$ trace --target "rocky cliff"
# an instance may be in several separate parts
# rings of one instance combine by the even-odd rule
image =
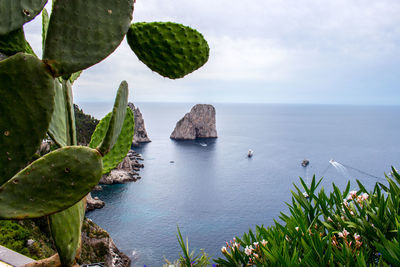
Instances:
[[[134,181],[141,178],[138,173],[139,170],[145,166],[138,161],[143,161],[141,155],[132,150],[130,150],[127,155],[121,163],[114,169],[108,174],[103,175],[98,184],[118,184],[127,182]]]
[[[125,267],[130,266],[131,261],[128,256],[121,252],[119,250],[108,233],[108,232],[103,229],[94,223],[86,217],[82,227],[82,241],[81,264],[88,263],[104,262],[106,266],[113,267]]]
[[[170,137],[170,138],[180,140],[193,140],[197,138],[217,138],[216,123],[216,113],[215,109],[212,105],[204,104],[198,104],[191,108],[190,112],[185,114],[183,118],[177,122],[176,126]]]
[[[151,142],[151,141],[148,136],[145,127],[144,120],[142,114],[139,109],[135,107],[133,103],[129,102],[128,107],[133,111],[135,124],[134,131],[134,135],[132,144],[135,146],[138,146],[140,142],[141,143]]]

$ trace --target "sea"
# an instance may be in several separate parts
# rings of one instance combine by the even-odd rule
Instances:
[[[103,190],[93,194],[106,202],[105,207],[86,214],[89,218],[108,231],[120,250],[132,259],[132,266],[163,266],[166,258],[172,261],[179,257],[180,250],[177,238],[177,227],[189,244],[189,248],[197,253],[203,248],[213,259],[222,256],[220,249],[235,236],[239,236],[258,225],[271,226],[279,217],[281,212],[288,213],[287,203],[291,201],[291,191],[295,189],[294,184],[299,185],[301,176],[308,185],[314,176],[322,181],[321,186],[327,191],[331,190],[333,182],[343,190],[350,179],[352,189],[357,189],[356,178],[371,190],[376,182],[385,182],[385,173],[389,173],[392,165],[400,169],[400,106],[303,105],[265,104],[223,104],[215,103],[218,138],[189,141],[177,141],[169,139],[177,121],[190,111],[194,103],[134,103],[141,109],[151,142],[134,149],[144,157],[144,168],[140,170],[141,179],[132,183],[104,186]],[[78,103],[85,112],[100,118],[112,109],[112,103]],[[305,158],[311,163],[306,167],[300,165]],[[252,158],[247,157],[249,148],[254,151]]]

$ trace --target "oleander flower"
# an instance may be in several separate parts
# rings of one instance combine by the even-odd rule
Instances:
[[[354,235],[354,239],[358,241],[361,239],[361,236],[356,233]]]
[[[354,190],[349,192],[349,197],[350,195],[351,199],[353,199],[357,197],[357,191]]]
[[[221,252],[224,254],[228,253],[227,252],[227,250],[225,246],[224,245],[221,249]]]
[[[261,242],[261,244],[265,247],[268,243],[269,242],[263,239]]]
[[[252,246],[246,246],[245,250],[245,254],[248,256],[250,256],[252,254],[252,250],[253,250]]]
[[[343,227],[343,231],[338,233],[339,237],[346,239],[349,234],[349,232],[344,228]]]

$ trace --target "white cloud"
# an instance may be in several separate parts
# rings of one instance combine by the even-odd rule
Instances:
[[[134,15],[134,21],[165,21],[170,20],[194,27],[204,34],[210,45],[210,60],[203,68],[181,80],[173,81],[160,77],[146,68],[130,50],[125,41],[109,58],[84,72],[74,88],[75,97],[78,101],[97,100],[112,100],[120,80],[127,80],[132,90],[131,99],[137,101],[200,101],[212,99],[216,101],[225,101],[229,92],[229,99],[233,101],[253,101],[252,99],[274,102],[285,102],[285,98],[290,97],[290,102],[303,101],[306,94],[310,102],[328,102],[334,99],[335,103],[346,102],[369,103],[383,91],[378,84],[385,84],[386,101],[392,102],[400,98],[397,85],[400,81],[400,75],[388,75],[392,73],[399,74],[400,64],[400,15],[400,0],[325,0],[180,0],[169,1],[151,0],[137,0]],[[40,20],[27,27],[27,37],[34,46],[36,51],[40,53],[41,35]],[[250,100],[241,86],[251,91],[254,96]],[[332,88],[335,88],[335,95],[331,94]],[[351,94],[346,92],[352,90]]]

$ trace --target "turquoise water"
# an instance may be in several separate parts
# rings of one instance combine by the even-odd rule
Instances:
[[[135,183],[108,186],[96,195],[107,202],[103,209],[92,212],[87,215],[110,233],[120,249],[133,259],[132,266],[162,266],[164,256],[172,260],[178,257],[179,251],[175,228],[179,225],[183,235],[188,236],[191,247],[197,250],[204,247],[210,255],[219,256],[221,247],[235,235],[241,235],[250,228],[263,224],[269,226],[281,211],[287,211],[285,202],[290,201],[293,183],[299,183],[299,175],[309,181],[314,173],[318,177],[324,176],[322,185],[329,190],[333,181],[342,188],[348,180],[360,179],[369,188],[390,169],[391,165],[400,166],[399,138],[400,134],[400,107],[364,106],[273,105],[216,104],[218,138],[213,140],[175,141],[168,139],[176,123],[191,108],[192,104],[137,103],[144,116],[148,135],[154,141],[135,150],[143,154],[145,168],[140,171],[142,179]],[[79,103],[86,112],[101,117],[109,111],[112,103],[100,104]],[[370,176],[349,168],[345,173],[339,172],[329,163],[330,158],[377,177]],[[310,165],[304,169],[300,164],[304,158],[310,159]],[[247,151],[251,148],[255,152],[252,159],[247,158]]]

